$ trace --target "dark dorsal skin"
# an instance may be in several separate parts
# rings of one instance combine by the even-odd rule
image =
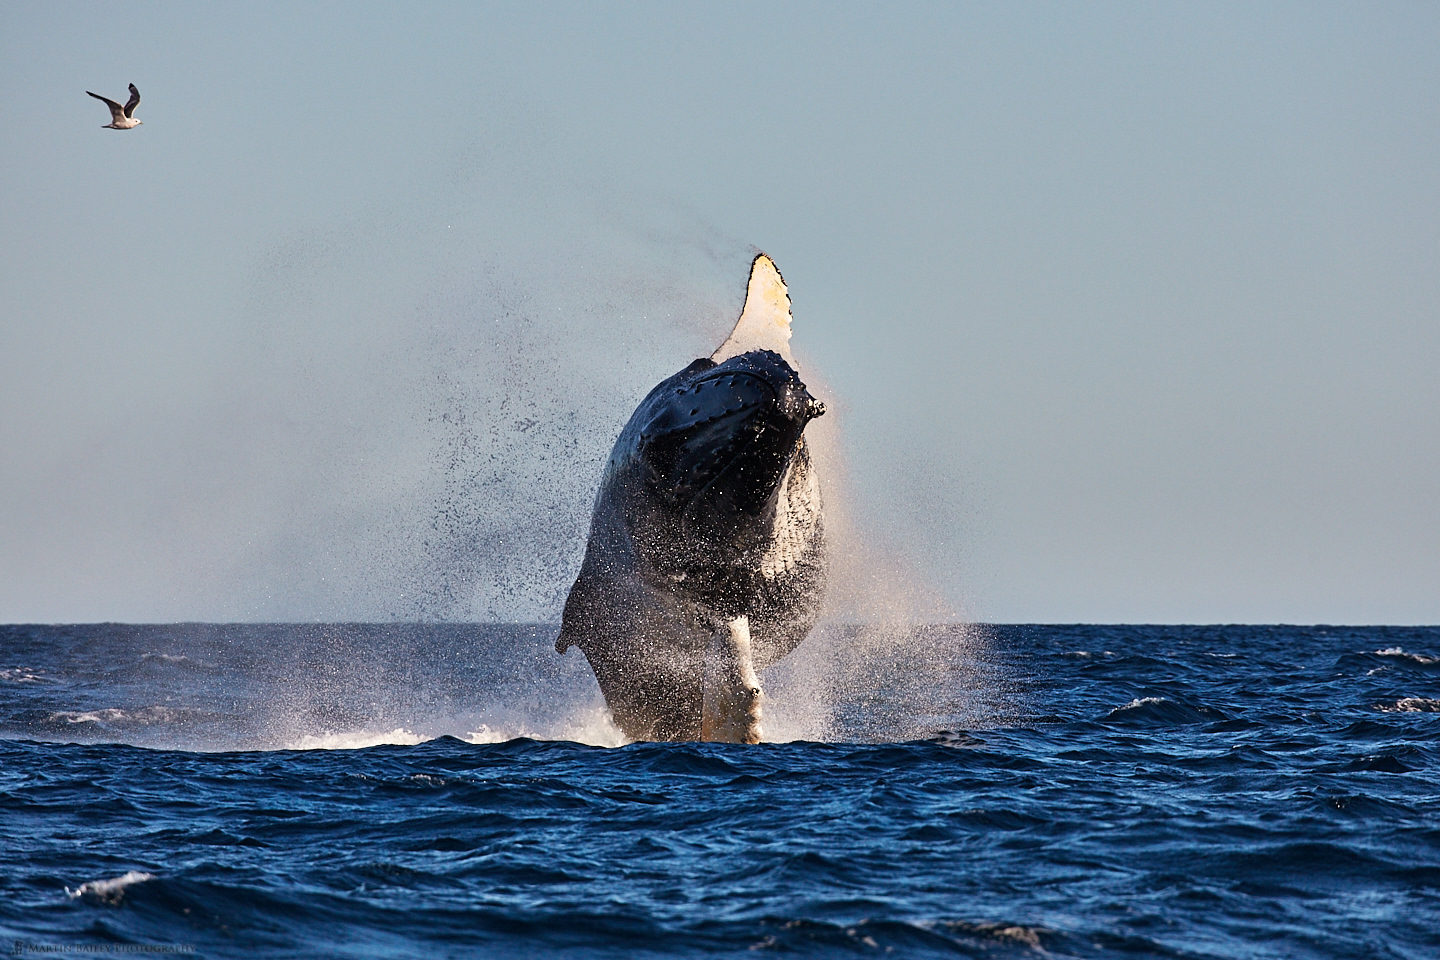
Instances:
[[[638,406],[615,443],[599,487],[586,555],[565,607],[557,651],[578,645],[590,662],[617,725],[632,740],[701,740],[702,684],[708,646],[731,623],[747,624],[754,668],[762,668],[786,655],[804,639],[818,616],[824,581],[824,537],[818,484],[802,432],[807,422],[824,411],[783,357],[770,350],[754,350],[718,363],[702,358],[656,386]]]

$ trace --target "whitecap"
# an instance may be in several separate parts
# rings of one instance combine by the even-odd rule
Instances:
[[[87,898],[117,905],[123,898],[125,889],[135,884],[155,879],[155,875],[147,872],[132,870],[118,877],[107,879],[84,882],[76,889],[65,888],[67,894],[72,898]]]
[[[1115,713],[1147,706],[1156,705],[1169,702],[1167,698],[1161,697],[1146,697],[1135,699],[1124,705],[1115,709],[1112,713]]]
[[[1380,656],[1401,658],[1423,665],[1432,665],[1440,663],[1440,657],[1431,656],[1417,653],[1408,653],[1400,647],[1391,647],[1380,650],[1374,651],[1374,655]]]
[[[308,750],[359,749],[381,745],[416,745],[433,738],[417,734],[403,727],[397,727],[389,731],[362,730],[304,735],[285,744],[284,749],[297,750]]]
[[[1377,704],[1377,709],[1383,712],[1395,713],[1404,712],[1440,712],[1440,699],[1434,699],[1418,697],[1404,697],[1392,703]]]
[[[963,921],[941,921],[933,926],[941,932],[999,945],[1025,947],[1024,952],[1046,953],[1045,942],[1055,937],[1054,931],[1043,927],[1009,923],[978,923]]]
[[[525,722],[488,724],[483,723],[462,738],[472,744],[499,743],[518,738],[567,741],[602,747],[619,747],[628,742],[613,721],[608,711],[601,706],[560,723],[556,729],[536,730]]]

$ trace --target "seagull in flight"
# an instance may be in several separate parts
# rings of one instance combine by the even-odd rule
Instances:
[[[140,93],[132,82],[129,86],[130,97],[128,101],[123,107],[117,102],[90,91],[86,91],[88,95],[103,101],[110,109],[112,116],[112,122],[103,127],[120,130],[133,128],[143,122],[133,117],[134,110],[140,102]]]

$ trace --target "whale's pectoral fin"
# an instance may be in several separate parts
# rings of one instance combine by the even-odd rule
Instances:
[[[761,253],[753,259],[745,299],[739,319],[729,336],[709,359],[717,363],[753,350],[770,350],[777,353],[793,366],[794,361],[789,348],[792,317],[791,302],[785,282],[774,262],[768,255]]]
[[[572,589],[565,606],[561,629],[555,643],[555,650],[562,655],[572,646],[580,644],[588,632],[587,628],[594,615],[594,609],[592,591],[586,578],[582,575]]]
[[[761,741],[761,689],[754,666],[748,617],[740,616],[720,626],[713,634],[706,652],[702,694],[701,739],[705,741],[757,743]]]

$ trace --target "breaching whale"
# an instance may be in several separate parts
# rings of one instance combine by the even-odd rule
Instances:
[[[586,553],[564,609],[556,651],[578,645],[591,665],[615,722],[629,739],[759,742],[761,690],[756,671],[790,653],[805,638],[819,614],[827,566],[819,481],[804,436],[805,426],[826,409],[801,382],[789,350],[791,311],[787,287],[773,261],[763,253],[753,259],[741,318],[719,349],[656,385],[637,407],[614,444],[597,492]]]

